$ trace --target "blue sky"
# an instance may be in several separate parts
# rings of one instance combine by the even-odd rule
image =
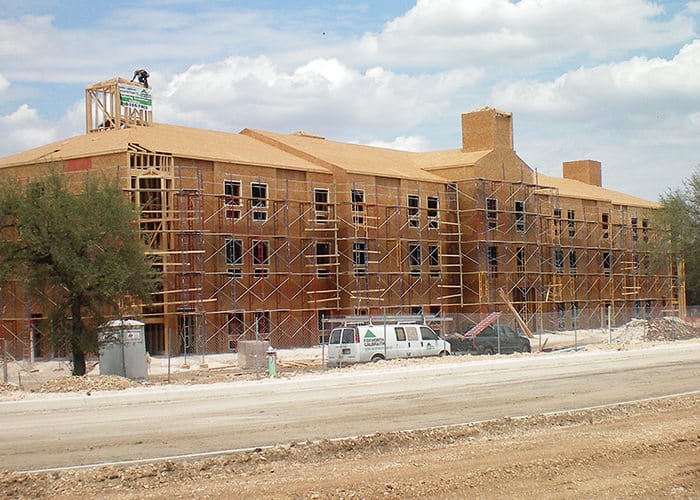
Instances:
[[[134,69],[145,67],[151,74],[156,122],[235,132],[247,127],[285,133],[303,130],[337,140],[419,151],[460,148],[460,113],[489,106],[513,113],[515,150],[533,168],[547,175],[561,176],[561,163],[568,160],[593,159],[603,162],[603,186],[653,200],[668,189],[678,188],[700,162],[700,40],[697,36],[700,2],[629,0],[384,0],[363,2],[168,0],[119,1],[4,0],[0,5],[0,157],[84,133],[84,87],[117,76],[130,78]]]

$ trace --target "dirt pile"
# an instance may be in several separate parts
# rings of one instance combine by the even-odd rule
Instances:
[[[648,341],[668,341],[685,340],[700,337],[700,330],[677,318],[665,318],[656,320],[649,321],[646,329],[644,339]]]
[[[622,326],[613,330],[612,338],[615,344],[637,344],[661,342],[670,342],[689,339],[700,338],[700,330],[688,323],[677,318],[668,317],[652,320],[638,319],[634,319]]]
[[[84,392],[97,391],[122,390],[134,387],[138,387],[140,384],[132,380],[118,376],[110,375],[90,376],[92,377],[82,376],[78,377],[71,376],[61,377],[44,382],[41,386],[34,390],[34,392],[49,393]]]
[[[12,384],[4,383],[5,382],[0,382],[0,394],[5,394],[17,391],[21,390],[20,389],[19,387]]]

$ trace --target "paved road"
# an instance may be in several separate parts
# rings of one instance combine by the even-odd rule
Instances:
[[[377,364],[375,369],[364,371],[338,371],[289,379],[192,386],[148,387],[116,393],[95,393],[91,395],[55,396],[33,400],[0,402],[0,469],[28,470],[231,449],[416,428],[570,409],[700,390],[700,341],[631,351],[601,351],[491,359],[466,362],[440,360],[434,364],[387,368]]]

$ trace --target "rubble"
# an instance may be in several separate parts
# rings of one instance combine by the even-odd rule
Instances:
[[[19,387],[15,385],[2,382],[0,382],[0,394],[4,394],[18,391],[21,389]]]
[[[621,327],[613,329],[612,334],[614,344],[637,344],[661,342],[670,342],[689,339],[700,338],[700,330],[688,323],[678,318],[671,317],[667,317],[653,320],[639,319],[633,319]]]
[[[649,321],[643,338],[647,341],[671,341],[684,340],[700,337],[700,330],[677,318],[670,317]]]
[[[41,386],[34,390],[34,392],[47,393],[56,393],[102,391],[117,391],[139,386],[140,384],[132,380],[123,377],[112,375],[101,375],[99,376],[65,376],[46,381]]]

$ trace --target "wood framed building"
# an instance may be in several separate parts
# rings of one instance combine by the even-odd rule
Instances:
[[[458,318],[448,329],[460,330],[459,318],[507,310],[498,290],[503,290],[532,329],[597,327],[607,314],[614,323],[683,307],[682,270],[671,261],[662,270],[652,270],[638,244],[655,235],[648,216],[657,204],[601,187],[601,163],[589,160],[563,163],[563,178],[539,175],[514,152],[512,115],[489,108],[462,114],[462,144],[454,150],[414,153],[336,142],[303,132],[283,134],[247,129],[235,134],[153,123],[149,95],[140,85],[117,78],[86,88],[86,134],[0,159],[0,172],[22,178],[41,175],[49,165],[57,165],[73,175],[88,175],[95,170],[117,176],[125,192],[141,210],[140,227],[162,274],[162,288],[149,307],[125,303],[123,313],[146,323],[147,347],[152,354],[171,352],[221,352],[235,349],[237,340],[260,335],[277,347],[317,345],[326,326],[323,320],[359,314],[380,315],[400,313],[446,315]],[[3,287],[0,335],[11,340],[16,355],[50,355],[39,336],[43,310],[23,297],[20,282]]]

